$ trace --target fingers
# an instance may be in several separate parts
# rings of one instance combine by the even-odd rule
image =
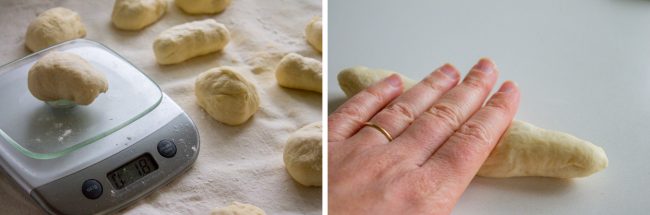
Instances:
[[[360,92],[351,98],[337,109],[337,110],[328,117],[328,136],[330,144],[334,142],[338,142],[346,139],[357,132],[363,125],[367,121],[386,105],[402,92],[402,82],[399,76],[395,74],[379,82]]]
[[[475,114],[438,149],[424,165],[422,170],[426,172],[440,171],[444,171],[449,173],[449,186],[455,186],[460,189],[464,190],[488,156],[500,138],[512,121],[518,107],[520,97],[520,93],[517,87],[513,82],[507,81],[501,87],[492,97],[483,108],[482,108]]]
[[[418,165],[423,164],[440,145],[460,127],[473,114],[482,106],[489,93],[497,79],[498,73],[493,62],[488,59],[481,59],[471,70],[463,81],[444,95],[416,119],[411,126],[407,128],[401,136],[397,138],[393,147],[397,147],[393,150],[404,150],[405,153],[411,155],[408,159]]]
[[[427,109],[442,95],[456,85],[461,77],[459,73],[452,65],[446,64],[437,69],[412,88],[401,95],[373,117],[370,121],[382,127],[394,138],[398,137],[413,121],[414,119]],[[374,128],[365,125],[353,138],[360,138],[364,140],[363,143],[373,145],[377,144],[388,143],[389,141],[385,136]]]

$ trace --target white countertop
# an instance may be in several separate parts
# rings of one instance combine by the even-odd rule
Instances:
[[[609,168],[589,177],[569,181],[533,177],[505,179],[475,178],[454,209],[454,214],[643,214],[650,208],[650,135],[650,1],[630,0],[519,1],[515,0],[475,1],[426,1],[331,0],[329,4],[329,112],[333,111],[345,98],[336,81],[336,74],[344,68],[358,65],[395,70],[417,80],[447,61],[455,65],[464,73],[482,56],[492,57],[500,69],[499,84],[505,80],[515,80],[521,88],[522,98],[517,118],[545,128],[568,132],[604,148],[609,158]]]

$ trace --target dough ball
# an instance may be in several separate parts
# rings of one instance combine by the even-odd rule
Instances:
[[[80,16],[75,12],[66,8],[58,7],[43,11],[37,18],[32,21],[28,27],[25,38],[25,44],[31,51],[35,52],[59,43],[70,40],[85,37],[86,33],[85,27],[81,21]]]
[[[305,35],[307,40],[311,46],[315,49],[320,52],[322,52],[322,18],[323,17],[319,16],[318,17],[314,17],[307,26],[305,30]]]
[[[195,84],[195,92],[199,105],[211,116],[216,120],[229,125],[238,125],[245,122],[258,110],[260,101],[255,86],[243,77],[237,69],[232,67],[217,67],[209,70],[199,75]]]
[[[104,74],[96,70],[85,60],[76,54],[65,52],[52,51],[39,59],[30,69],[28,75],[28,87],[32,95],[38,99],[46,102],[62,100],[68,100],[80,105],[88,105],[92,103],[99,94],[107,91],[108,87],[108,82]]]
[[[307,125],[301,128],[290,135],[285,146],[283,159],[287,170],[294,180],[303,185],[308,186],[321,186],[322,180],[322,123],[319,121]]]
[[[112,17],[112,22],[116,28],[126,30],[139,30],[157,21],[167,10],[167,0],[116,0],[113,8]]]
[[[211,215],[266,215],[266,213],[261,209],[253,205],[249,204],[241,203],[237,202],[233,202],[232,204],[226,207],[220,208],[216,208],[212,210]]]
[[[583,140],[562,132],[546,130],[522,121],[514,120],[481,168],[478,173],[479,176],[494,177],[539,176],[562,178],[584,177],[602,170],[607,167],[608,163],[607,157],[603,149],[587,141]]]
[[[228,30],[223,24],[219,23],[212,19],[206,19],[206,20],[190,22],[172,27],[159,34],[155,40],[153,46],[156,59],[159,64],[172,64],[179,63],[194,57],[218,51],[224,48],[230,40],[230,34]]]
[[[192,14],[212,14],[217,13],[222,11],[230,4],[231,0],[175,0],[176,5],[180,8],[187,13]]]
[[[373,69],[361,66],[346,69],[340,72],[337,77],[339,85],[346,95],[349,98],[377,82],[384,79],[393,74],[397,73],[397,72],[379,69]],[[405,91],[409,89],[414,86],[417,82],[404,76],[400,74],[403,84],[403,90]]]
[[[290,53],[282,58],[282,59],[276,68],[276,78],[279,85],[284,87],[291,88],[300,89],[318,92],[322,92],[322,65],[320,61],[302,56],[295,53]]]

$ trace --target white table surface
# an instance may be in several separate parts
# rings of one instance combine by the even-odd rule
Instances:
[[[483,55],[495,60],[500,70],[499,84],[505,80],[514,80],[519,84],[522,94],[520,109],[516,117],[545,128],[568,132],[603,147],[609,158],[609,168],[589,177],[569,181],[533,177],[505,179],[475,178],[454,209],[454,214],[646,214],[650,206],[650,44],[650,1],[632,0],[572,0],[525,1],[511,0],[479,1],[398,1],[376,0],[330,0],[329,5],[329,112],[333,111],[345,98],[336,81],[336,74],[344,68],[357,65],[395,70],[415,79],[419,79],[445,62],[454,63],[464,74]]]

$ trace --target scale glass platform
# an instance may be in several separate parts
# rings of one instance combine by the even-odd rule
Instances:
[[[198,133],[192,121],[158,86],[138,69],[116,53],[101,44],[88,40],[80,39],[63,43],[38,52],[0,67],[0,121],[0,167],[44,209],[51,214],[74,214],[105,213],[124,207],[178,176],[192,165],[198,155],[199,145]],[[70,52],[80,56],[105,75],[108,81],[108,92],[99,95],[93,103],[87,106],[77,106],[70,108],[54,108],[32,96],[27,87],[27,75],[31,66],[43,56],[52,51]]]

